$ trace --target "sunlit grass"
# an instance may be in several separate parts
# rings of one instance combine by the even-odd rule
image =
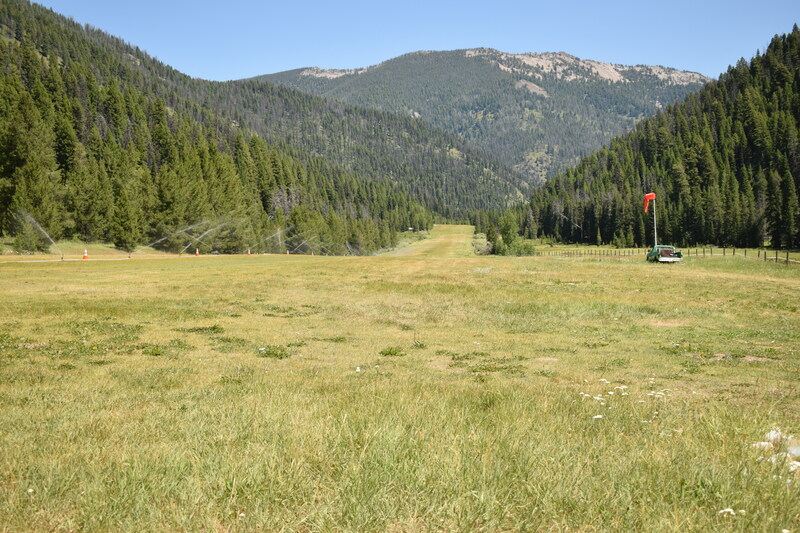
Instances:
[[[775,531],[800,529],[800,480],[753,448],[774,425],[800,435],[800,324],[797,299],[800,268],[720,257],[689,259],[678,265],[651,265],[639,257],[470,257],[470,228],[436,227],[432,241],[416,243],[406,256],[347,258],[264,256],[35,264],[0,264],[0,450],[0,523],[5,530],[266,531],[476,531],[599,530],[622,531]]]

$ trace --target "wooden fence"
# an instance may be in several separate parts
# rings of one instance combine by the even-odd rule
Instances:
[[[681,250],[684,257],[690,257],[737,256],[741,257],[786,264],[800,264],[798,260],[790,258],[790,251],[759,249],[742,249],[722,247],[716,248],[710,246],[692,248]],[[536,256],[569,257],[606,257],[615,258],[641,255],[645,257],[650,248],[636,249],[595,249],[573,250],[560,250],[536,252],[532,255]]]

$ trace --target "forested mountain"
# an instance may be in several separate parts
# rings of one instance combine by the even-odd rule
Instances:
[[[767,239],[773,247],[796,247],[800,241],[800,144],[798,133],[800,118],[800,32],[796,24],[790,34],[773,38],[765,53],[756,55],[749,63],[743,59],[714,82],[655,116],[638,124],[632,133],[613,140],[609,147],[584,158],[580,164],[547,182],[545,186],[535,191],[528,205],[509,213],[525,236],[550,236],[570,242],[613,243],[630,246],[652,243],[652,217],[642,212],[643,193],[657,193],[659,241],[683,245],[706,243],[741,246],[762,246]]]
[[[466,210],[506,206],[522,201],[529,192],[529,187],[520,174],[456,136],[433,126],[422,120],[385,111],[358,107],[260,81],[244,80],[236,82],[208,85],[201,96],[212,106],[276,144],[318,155],[362,176],[399,183],[416,199],[443,217],[461,217]]]
[[[657,66],[622,66],[580,59],[564,53],[532,54],[509,54],[490,49],[472,49],[443,52],[418,52],[402,56],[368,68],[345,71],[307,68],[255,78],[296,88],[356,105],[386,110],[421,118],[492,154],[524,175],[529,182],[536,183],[577,162],[578,158],[600,148],[613,137],[630,130],[637,121],[697,90],[708,80],[701,75]]]
[[[393,181],[368,179],[305,150],[308,146],[270,143],[228,117],[228,108],[214,108],[215,98],[225,98],[224,85],[192,80],[103,32],[80,26],[41,7],[16,0],[2,0],[0,8],[0,233],[15,235],[18,249],[33,249],[47,245],[35,226],[39,224],[53,239],[77,237],[87,240],[111,240],[128,251],[157,240],[165,248],[178,250],[188,242],[192,247],[240,252],[244,249],[342,254],[368,252],[393,243],[396,231],[407,227],[424,228],[432,224],[433,213],[411,197],[405,187]],[[315,121],[322,113],[287,115],[286,121]],[[279,95],[297,97],[294,103],[321,103],[283,89]]]

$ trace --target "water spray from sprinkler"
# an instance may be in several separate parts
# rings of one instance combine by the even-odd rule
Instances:
[[[208,221],[204,220],[176,231],[169,234],[143,247],[150,247],[163,241],[180,233],[185,233],[189,230],[208,223]]]
[[[201,239],[206,235],[228,224],[228,222],[224,222],[204,232],[197,237],[193,238],[193,239],[181,252],[181,254],[185,252],[193,243],[198,242],[205,244]]]
[[[34,227],[36,229],[48,239],[53,246],[57,246],[55,242],[36,220],[28,213],[23,211],[18,211],[18,214],[22,216],[28,220]],[[61,256],[61,260],[64,261],[64,255],[62,249],[57,249]]]

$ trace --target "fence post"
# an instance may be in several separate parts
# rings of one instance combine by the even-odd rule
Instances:
[[[778,262],[778,253],[779,253],[777,249],[776,248],[775,255],[775,261],[777,265]]]
[[[706,253],[706,249],[704,245],[703,250],[703,255],[705,258]]]
[[[787,249],[786,254],[786,264],[788,267],[789,263],[789,252]]]
[[[760,259],[761,257],[761,251],[759,248],[757,251],[758,254],[757,259]]]
[[[726,254],[726,247],[723,247],[723,256],[727,255]]]

